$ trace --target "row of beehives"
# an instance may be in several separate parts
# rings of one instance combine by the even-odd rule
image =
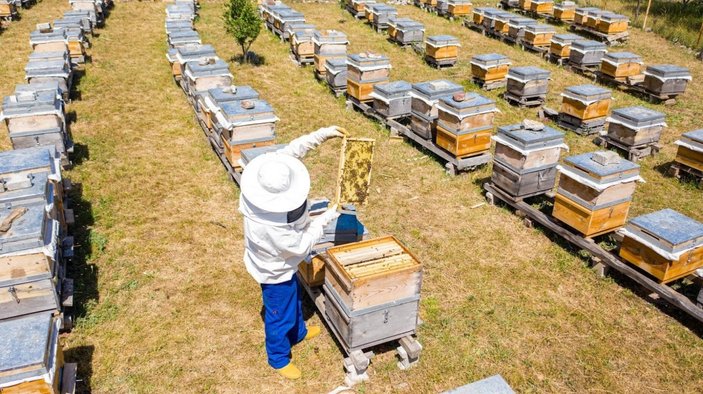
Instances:
[[[38,2],[35,0],[0,0],[0,21],[10,21],[14,20],[19,19],[20,15],[19,12],[19,8],[23,8],[27,9]],[[2,27],[0,23],[0,30]]]
[[[63,393],[72,392],[75,384],[75,364],[65,363],[58,335],[60,330],[71,330],[72,322],[69,311],[73,304],[73,282],[66,277],[67,264],[73,256],[73,241],[67,230],[74,221],[67,194],[71,183],[62,178],[62,168],[68,165],[72,144],[66,121],[66,105],[70,97],[74,75],[85,60],[88,37],[103,22],[110,4],[100,0],[71,1],[72,10],[64,13],[64,17],[51,24],[40,24],[29,36],[33,51],[25,68],[27,84],[17,85],[13,94],[4,98],[0,118],[4,120],[14,150],[0,153],[0,202],[4,205],[0,217],[0,333],[0,345],[5,351],[0,356],[0,391]]]

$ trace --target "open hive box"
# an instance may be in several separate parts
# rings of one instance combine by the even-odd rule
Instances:
[[[703,172],[703,129],[689,132],[683,134],[680,139],[675,142],[678,147],[677,154],[675,158],[675,162],[682,164],[686,166],[697,170]]]
[[[671,209],[666,209],[645,215],[632,219],[622,231],[624,238],[620,247],[620,257],[633,264],[657,278],[661,282],[669,282],[689,275],[703,265],[703,224]]]

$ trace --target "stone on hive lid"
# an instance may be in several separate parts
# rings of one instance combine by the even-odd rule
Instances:
[[[36,30],[40,31],[42,33],[47,33],[52,31],[52,28],[50,24],[48,23],[41,23],[36,25]]]
[[[541,131],[545,129],[545,125],[544,124],[540,122],[527,119],[524,119],[522,123],[522,127],[527,130],[536,131]]]
[[[241,107],[244,109],[253,109],[255,105],[255,104],[253,101],[249,100],[243,100],[241,103]]]
[[[616,152],[610,151],[601,151],[593,153],[592,160],[601,165],[606,166],[614,164],[619,164],[622,160],[620,156]]]

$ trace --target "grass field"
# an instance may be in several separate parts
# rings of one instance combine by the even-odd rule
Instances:
[[[341,351],[326,330],[320,338],[294,348],[293,360],[303,368],[304,379],[293,383],[278,378],[266,365],[259,288],[242,266],[242,225],[237,211],[238,188],[229,181],[199,129],[182,91],[172,82],[165,54],[164,3],[118,2],[98,38],[93,39],[92,61],[78,87],[82,96],[68,107],[78,117],[71,130],[84,158],[66,175],[83,186],[78,215],[80,254],[75,268],[80,312],[75,329],[65,340],[67,359],[78,362],[82,391],[99,393],[236,392],[327,392],[342,383]],[[231,64],[236,83],[253,86],[272,104],[281,120],[276,131],[282,143],[321,126],[339,124],[355,135],[377,138],[372,194],[360,217],[375,235],[394,234],[425,263],[419,339],[425,347],[419,368],[403,372],[396,369],[393,351],[375,357],[370,382],[357,388],[358,392],[438,392],[500,372],[520,392],[697,392],[702,384],[703,345],[700,326],[670,308],[652,303],[624,278],[597,279],[577,254],[538,229],[527,229],[511,211],[498,207],[469,208],[483,200],[480,184],[491,174],[489,168],[457,177],[446,176],[441,164],[409,144],[390,141],[381,126],[349,110],[314,79],[310,68],[298,68],[289,60],[287,46],[264,30],[252,49],[266,60],[262,66]],[[467,60],[474,54],[497,51],[508,55],[516,65],[538,64],[553,71],[549,106],[557,106],[561,89],[587,80],[545,63],[536,57],[409,6],[399,8],[401,14],[423,21],[429,34],[450,33],[462,40],[460,66],[442,72],[426,67],[415,53],[398,48],[332,4],[290,3],[318,27],[341,29],[351,38],[350,52],[373,50],[391,57],[391,77],[413,82],[443,77],[463,82],[469,90]],[[647,63],[672,62],[689,66],[695,78],[685,96],[674,107],[664,107],[670,127],[663,136],[664,152],[641,163],[646,183],[638,187],[631,216],[670,206],[702,221],[701,189],[663,176],[658,169],[672,160],[675,150],[670,143],[683,132],[703,127],[703,65],[656,35],[635,31],[626,49],[641,53]],[[55,18],[68,5],[62,0],[45,0],[0,35],[0,94],[7,95],[22,79],[29,32],[37,22]],[[239,55],[239,48],[224,34],[220,18],[222,2],[204,2],[197,26],[205,43],[213,43],[222,59]],[[339,142],[331,142],[305,158],[313,179],[313,195],[332,196]],[[498,125],[516,122],[535,113],[512,108],[499,99]],[[568,134],[573,154],[596,149],[588,139]],[[615,92],[616,106],[646,104],[632,96]],[[315,314],[309,322],[320,323]],[[9,147],[3,132],[3,147]]]

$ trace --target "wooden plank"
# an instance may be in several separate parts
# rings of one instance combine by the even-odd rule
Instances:
[[[347,204],[354,204],[358,206],[366,204],[369,192],[371,178],[372,162],[375,143],[375,140],[362,138],[345,138],[342,145],[335,202],[340,206]]]

